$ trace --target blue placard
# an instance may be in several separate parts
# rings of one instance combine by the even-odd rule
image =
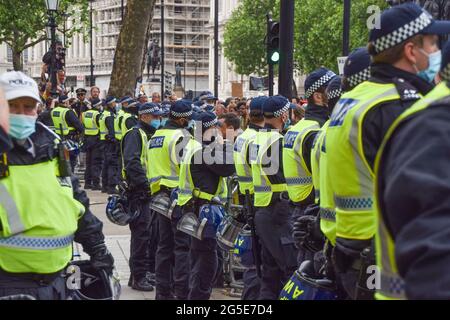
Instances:
[[[164,136],[160,136],[158,137],[153,137],[150,141],[150,149],[157,148],[162,148],[164,143],[165,138]]]
[[[300,132],[290,131],[285,135],[284,140],[284,148],[287,148],[292,149],[294,145],[294,143],[299,133]]]

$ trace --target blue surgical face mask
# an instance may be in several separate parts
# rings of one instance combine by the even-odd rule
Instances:
[[[163,118],[161,122],[161,126],[165,126],[168,120],[168,118]]]
[[[118,112],[122,109],[121,104],[116,104],[115,108],[116,112]]]
[[[284,127],[283,130],[287,130],[291,124],[291,119],[289,119],[285,122],[287,123],[284,123]]]
[[[417,74],[419,77],[430,83],[432,83],[439,71],[441,66],[442,56],[442,54],[440,50],[436,52],[430,54],[426,52],[422,49],[419,50],[424,54],[428,56],[429,64],[428,68],[426,70],[420,71]]]
[[[150,122],[150,126],[151,126],[156,129],[157,129],[161,126],[161,122],[158,118],[158,120],[153,119],[155,120],[151,120]]]
[[[186,129],[190,130],[188,129],[194,128],[195,124],[195,120],[190,120],[188,123],[187,127],[186,128]]]
[[[13,138],[20,140],[26,139],[34,133],[36,125],[37,117],[33,116],[23,115],[10,114],[9,116],[10,124],[10,128],[9,135]]]

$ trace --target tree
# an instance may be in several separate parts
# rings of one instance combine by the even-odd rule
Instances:
[[[341,55],[342,50],[343,0],[304,0],[295,2],[294,64],[301,73],[309,73],[318,67],[323,66],[333,69],[337,69],[337,57]],[[224,42],[224,51],[226,58],[234,64],[236,73],[247,75],[254,73],[262,75],[267,74],[266,57],[264,39],[266,32],[266,13],[272,10],[275,21],[279,15],[279,1],[273,0],[266,0],[258,2],[251,0],[242,0],[241,4],[233,13],[225,27]],[[366,12],[368,7],[372,5],[380,6],[380,11],[387,7],[386,0],[353,0],[351,8],[351,29],[350,40],[351,48],[356,48],[367,44],[368,32],[366,22],[370,14]]]
[[[14,70],[23,70],[22,59],[22,54],[24,50],[37,44],[47,39],[46,28],[48,21],[47,11],[46,9],[45,0],[27,0],[23,1],[7,0],[0,1],[0,43],[7,43],[13,52],[13,64]],[[61,0],[60,8],[59,12],[63,12],[70,16],[71,22],[71,27],[66,30],[66,37],[70,38],[74,33],[83,32],[87,29],[86,23],[88,20],[88,0]],[[65,18],[58,14],[56,20],[57,24],[61,26]]]
[[[128,0],[127,5],[127,12],[120,33],[115,53],[110,85],[108,94],[115,96],[134,95],[137,78],[141,77],[144,70],[147,46],[149,39],[154,4],[156,0]]]
[[[244,0],[234,12],[225,27],[224,39],[223,43],[225,56],[229,61],[234,62],[235,70],[238,74],[249,75],[253,73],[264,74],[266,72],[266,50],[265,37],[267,29],[266,24],[266,14],[272,10],[274,21],[279,15],[279,0],[264,0],[258,1]]]
[[[307,74],[321,66],[337,71],[337,57],[342,55],[343,12],[343,1],[329,0],[305,0],[296,2],[295,36],[295,42],[294,57],[297,67],[302,73]],[[370,15],[367,11],[369,6],[376,5],[383,11],[387,7],[386,0],[360,0],[351,2],[351,13],[350,46],[351,49],[367,45],[369,35],[369,31],[367,27],[367,20]],[[325,13],[323,8],[327,8]]]

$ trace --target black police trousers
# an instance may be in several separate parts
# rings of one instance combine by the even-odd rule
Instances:
[[[118,165],[119,149],[119,144],[115,141],[105,141],[101,143],[103,143],[104,147],[103,157],[102,180],[102,187],[105,189],[114,189],[118,185],[119,179]]]
[[[156,300],[162,300],[175,298],[179,300],[186,300],[189,293],[189,258],[190,236],[183,232],[177,230],[177,224],[179,219],[170,220],[166,217],[160,214],[154,213],[157,214],[159,233],[159,237],[158,248],[156,254],[156,266],[155,270],[156,278]]]
[[[244,286],[243,291],[241,296],[241,300],[257,300],[259,299],[260,291],[260,285],[261,287],[259,276],[258,278],[256,270],[257,269],[254,268],[244,271],[243,276],[243,280]]]
[[[146,272],[154,272],[155,259],[150,254],[152,225],[154,220],[153,213],[149,208],[149,200],[132,199],[130,205],[130,209],[134,211],[139,207],[140,213],[137,219],[130,223],[129,225],[131,233],[130,252],[130,257],[129,261],[131,277],[138,281],[146,276]]]
[[[11,274],[7,275],[1,271],[0,276],[0,298],[15,295],[25,295],[30,296],[37,300],[66,300],[66,280],[61,276],[59,276],[54,279],[47,281],[29,278],[22,276],[15,276]]]
[[[214,238],[206,238],[202,240],[193,237],[191,238],[190,259],[191,269],[189,283],[189,293],[188,300],[209,300],[212,291],[213,283],[216,275],[218,262],[217,249],[217,240]]]
[[[298,251],[295,247],[292,237],[292,220],[289,202],[285,200],[274,200],[269,206],[257,208],[255,219],[256,232],[261,242],[261,249],[262,271],[261,287],[259,299],[264,300],[273,300],[278,299],[281,290],[286,282],[297,269],[297,259]]]
[[[85,184],[89,185],[100,186],[100,177],[102,169],[104,153],[103,147],[104,147],[97,136],[86,136],[84,144],[85,144],[86,156],[85,180]]]

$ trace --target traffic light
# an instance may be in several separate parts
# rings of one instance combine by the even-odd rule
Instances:
[[[268,64],[273,65],[278,64],[280,59],[279,40],[279,31],[280,29],[279,22],[273,21],[269,21],[268,23],[267,46],[267,55]]]

